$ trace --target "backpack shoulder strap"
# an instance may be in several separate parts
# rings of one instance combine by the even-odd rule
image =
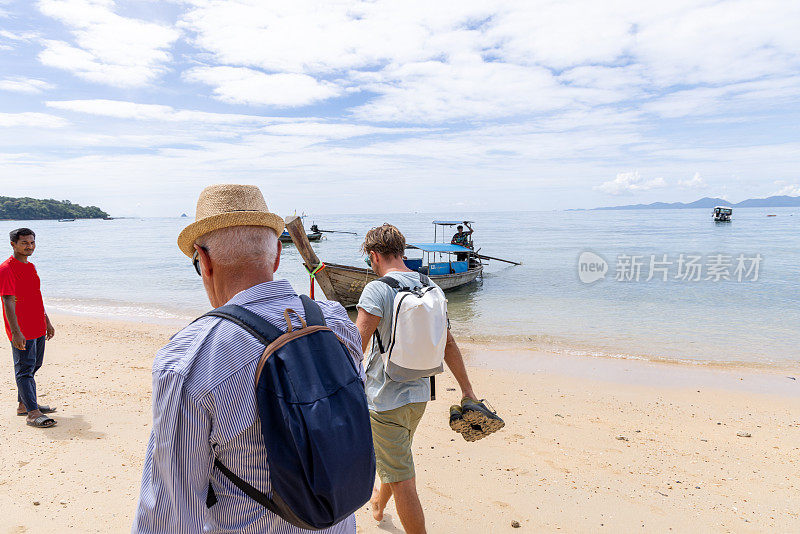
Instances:
[[[268,345],[286,332],[273,325],[258,315],[238,305],[225,305],[204,314],[200,317],[210,316],[224,318],[238,325],[250,333],[265,345]]]
[[[423,287],[428,287],[433,285],[433,284],[429,278],[424,274],[423,273],[419,273],[420,281],[422,283]]]
[[[306,324],[309,326],[326,326],[326,322],[321,309],[316,302],[306,295],[299,295],[304,308]]]
[[[377,281],[381,282],[385,284],[394,289],[400,289],[401,286],[399,281],[392,277],[388,276],[384,276],[377,279]]]

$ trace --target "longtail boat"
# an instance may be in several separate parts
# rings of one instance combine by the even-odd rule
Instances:
[[[315,271],[315,279],[319,284],[327,299],[337,301],[346,307],[352,307],[356,305],[366,284],[379,277],[369,268],[327,263],[317,271],[322,264],[311,246],[300,218],[292,215],[287,219],[286,227],[309,272]],[[411,269],[425,274],[445,291],[451,290],[473,282],[482,275],[483,265],[471,249],[446,243],[412,243],[407,248],[420,250],[425,258],[407,259],[405,264]],[[467,259],[460,261],[453,261],[453,254],[466,255]]]
[[[321,240],[322,234],[321,232],[312,232],[307,234],[307,239],[311,242],[316,242]],[[291,237],[287,231],[284,231],[279,237],[280,243],[291,243],[293,242]]]

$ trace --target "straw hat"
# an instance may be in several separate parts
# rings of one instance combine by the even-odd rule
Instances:
[[[198,238],[215,230],[236,226],[261,226],[271,228],[279,235],[283,232],[285,224],[283,218],[269,211],[262,194],[257,186],[232,184],[217,184],[205,188],[200,194],[197,204],[195,222],[184,228],[178,237],[178,246],[183,253],[191,257],[194,251],[193,245]]]

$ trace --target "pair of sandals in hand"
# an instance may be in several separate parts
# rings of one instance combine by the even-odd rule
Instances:
[[[476,401],[465,397],[460,404],[451,406],[449,424],[451,429],[461,434],[466,441],[473,442],[483,438],[496,431],[504,427],[505,423],[496,413],[496,411],[487,407],[484,403],[485,399],[480,401]]]

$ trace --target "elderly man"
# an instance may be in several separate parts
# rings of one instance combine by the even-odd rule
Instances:
[[[246,495],[214,466],[215,459],[264,495],[270,492],[269,463],[256,407],[254,384],[259,359],[266,348],[256,338],[232,322],[215,317],[203,317],[176,334],[158,353],[153,364],[153,427],[147,449],[138,508],[133,528],[135,533],[222,532],[228,533],[303,532]],[[257,186],[214,185],[203,190],[197,203],[196,221],[182,231],[177,241],[181,250],[193,259],[195,268],[201,276],[211,305],[237,304],[277,326],[287,324],[283,311],[290,307],[306,319],[301,300],[286,280],[272,280],[280,262],[281,247],[278,237],[285,226],[282,218],[270,212]],[[344,343],[363,378],[360,335],[339,303],[318,301],[327,325]],[[355,533],[355,518],[351,515],[323,532]],[[208,507],[209,482],[217,502]]]

